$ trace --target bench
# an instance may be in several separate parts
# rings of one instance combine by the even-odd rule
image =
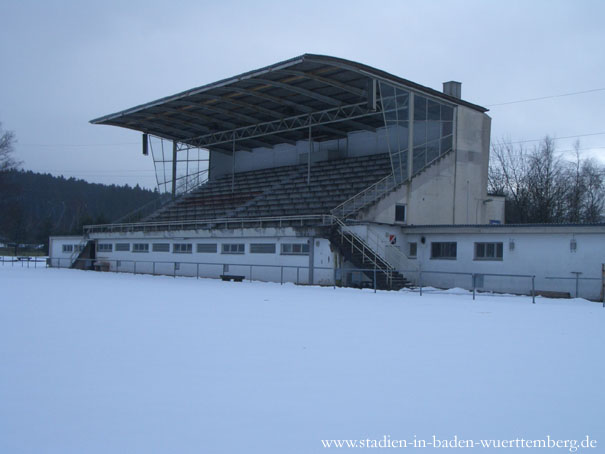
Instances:
[[[246,276],[236,275],[220,275],[220,277],[223,281],[227,281],[242,282],[245,277]]]

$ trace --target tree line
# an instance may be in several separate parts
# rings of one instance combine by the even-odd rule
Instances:
[[[556,141],[547,135],[537,146],[529,147],[522,143],[515,144],[508,140],[501,140],[492,145],[488,178],[488,191],[493,194],[506,196],[506,223],[598,223],[603,221],[603,212],[605,205],[605,166],[595,159],[583,156],[578,140],[569,158],[556,150]]]
[[[74,178],[55,177],[51,175],[19,170],[20,163],[14,157],[14,134],[10,131],[3,131],[0,122],[0,242],[47,244],[49,235],[81,234],[83,225],[108,223],[113,222],[160,197],[159,193],[139,187],[97,184]]]

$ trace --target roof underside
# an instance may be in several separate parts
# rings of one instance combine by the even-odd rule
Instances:
[[[386,82],[455,104],[464,105],[484,113],[486,109],[362,64],[328,56],[307,54],[263,68],[164,98],[120,112],[95,119],[91,123],[124,127],[187,144],[196,144],[196,138],[296,117],[367,102],[369,82],[373,79]],[[327,140],[345,137],[348,132],[360,130],[373,130],[384,125],[381,111],[367,113],[369,114],[313,127],[313,140]],[[257,147],[270,147],[282,143],[293,143],[308,137],[308,131],[299,127],[237,140],[237,149],[251,149]],[[209,147],[218,150],[231,150],[231,145],[224,143]]]

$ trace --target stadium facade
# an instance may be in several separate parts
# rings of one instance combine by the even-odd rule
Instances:
[[[430,276],[430,268],[455,271],[462,269],[458,257],[472,257],[463,267],[482,267],[502,273],[512,269],[536,275],[536,259],[528,260],[528,252],[511,247],[517,237],[545,238],[568,249],[571,236],[576,243],[581,231],[541,226],[537,229],[504,226],[504,199],[487,193],[491,120],[485,108],[461,99],[461,83],[445,82],[441,92],[356,62],[325,56],[305,55],[93,120],[93,124],[119,126],[143,132],[143,154],[153,153],[159,188],[171,195],[169,202],[149,212],[139,211],[136,221],[84,227],[82,238],[51,237],[50,265],[145,273],[255,279],[280,282],[357,285],[369,280],[381,288],[397,289],[418,279],[423,268],[427,282],[440,283],[438,275]],[[602,225],[582,230],[590,238],[604,234]],[[500,289],[514,292],[528,287],[509,282]]]

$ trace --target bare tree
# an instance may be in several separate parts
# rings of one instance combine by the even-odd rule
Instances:
[[[594,223],[601,222],[603,211],[605,207],[605,185],[603,181],[605,172],[602,166],[592,159],[583,160],[581,171],[581,175],[583,183],[583,193],[581,211],[581,221],[588,223]]]
[[[502,195],[506,195],[509,202],[506,218],[515,223],[524,223],[528,222],[529,203],[530,203],[528,188],[529,161],[527,152],[522,145],[514,146],[508,139],[503,139],[492,145],[491,158],[488,176],[488,188],[489,192]]]
[[[555,142],[551,137],[546,137],[532,150],[527,150],[521,145],[514,146],[509,140],[502,140],[493,145],[492,149],[488,179],[490,192],[506,195],[506,220],[513,223],[552,223],[565,222],[582,223],[600,222],[605,205],[605,185],[603,181],[605,168],[594,160],[585,159],[581,156],[579,141],[574,145],[575,159],[567,161],[556,152]]]
[[[547,136],[542,141],[530,154],[529,158],[528,189],[531,201],[531,211],[529,215],[530,222],[547,223],[563,222],[565,218],[565,202],[567,197],[568,189],[563,162],[555,152],[555,140]]]
[[[13,131],[3,131],[2,127],[2,123],[0,121],[0,172],[10,170],[17,168],[20,164],[20,162],[14,159],[13,155],[14,151],[15,135]]]

